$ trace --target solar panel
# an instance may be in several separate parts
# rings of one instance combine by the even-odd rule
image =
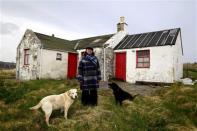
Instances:
[[[141,43],[147,35],[147,32],[146,34],[142,34],[135,43],[137,43],[138,48],[141,44]]]
[[[125,36],[127,37],[124,37],[123,41],[122,39],[120,43],[116,48],[117,49],[121,49],[123,48],[120,48],[124,46],[124,42],[129,38],[129,35]]]
[[[141,46],[139,45],[143,44],[144,40],[149,36],[149,33],[144,34],[145,36],[144,37],[141,41],[138,46]]]
[[[127,48],[127,45],[128,47],[131,41],[134,37],[134,35],[133,35],[129,37],[129,41],[125,44],[123,48]]]
[[[142,34],[134,41],[133,41],[132,45],[130,44],[127,48],[133,45],[135,45],[135,43],[139,40],[137,39],[141,39],[139,38],[143,35]]]
[[[174,36],[169,35],[169,36],[165,44],[167,45],[171,45],[172,39],[173,41]]]
[[[161,31],[158,32],[157,31],[153,39],[150,41],[149,46],[155,46],[159,40],[159,39],[161,36],[163,32]]]
[[[114,48],[116,49],[125,49],[134,48],[147,47],[160,46],[167,45],[171,45],[175,43],[178,33],[180,29],[172,29],[170,30],[166,30],[154,32],[145,33],[141,34],[129,35],[125,36],[123,40]]]
[[[178,29],[175,36],[174,35],[172,42],[171,40],[171,44],[175,44],[176,40],[175,38],[177,38],[178,34]]]
[[[135,45],[135,41],[139,38],[141,34],[137,34],[137,36],[136,34],[133,40],[132,40],[130,45],[129,48],[130,48],[134,47],[133,48],[138,47]]]
[[[162,36],[158,42],[158,44],[156,45],[160,46],[164,44],[165,39],[167,36],[169,32],[170,31],[164,31],[162,35]]]
[[[170,36],[175,36],[178,30],[179,29],[172,29],[174,30],[170,30]]]
[[[150,40],[154,34],[155,33],[150,32],[152,33],[148,33],[148,35],[143,41],[141,44],[142,47],[145,47]]]
[[[167,37],[166,36],[164,43],[163,41],[163,45],[166,45],[166,42],[170,35],[170,31],[169,30]]]
[[[146,46],[149,46],[149,44],[155,36],[156,34],[156,32],[153,32],[153,33],[150,38],[151,39],[147,42]]]

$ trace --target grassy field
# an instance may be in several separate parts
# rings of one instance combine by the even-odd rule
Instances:
[[[16,74],[15,76],[16,72],[15,74],[15,69],[1,69],[0,67],[0,79],[11,79],[15,78]]]
[[[36,105],[42,97],[52,94],[59,94],[71,88],[79,88],[77,82],[73,80],[72,81],[60,80],[39,80],[24,82],[18,82],[14,80],[0,80],[0,130],[34,131],[45,130],[52,130],[57,131],[61,130],[72,131],[86,131],[90,130],[103,131],[128,131],[165,130],[179,130],[186,131],[197,130],[197,85],[186,87],[179,83],[175,84],[170,87],[166,87],[154,93],[152,96],[146,97],[141,96],[136,98],[133,102],[125,101],[122,107],[115,104],[114,98],[111,90],[99,90],[99,102],[97,107],[85,107],[80,104],[80,97],[81,93],[79,91],[79,97],[70,108],[68,112],[68,120],[64,120],[63,114],[58,111],[54,111],[51,117],[50,122],[51,126],[47,127],[44,120],[44,114],[41,110],[35,111],[29,110],[29,107]]]
[[[183,68],[184,68],[183,72],[183,76],[186,77],[191,78],[193,80],[197,80],[197,63],[192,63],[194,64],[187,63],[189,64],[184,64]]]
[[[185,86],[179,83],[176,83],[170,87],[166,87],[154,93],[148,97],[139,96],[133,102],[125,101],[122,107],[115,104],[114,98],[111,90],[99,90],[98,94],[99,98],[99,102],[97,107],[85,107],[81,105],[80,100],[81,93],[79,90],[79,97],[69,109],[68,120],[64,120],[63,114],[58,111],[54,111],[51,117],[50,122],[51,126],[47,127],[44,120],[44,114],[41,110],[35,111],[29,110],[29,107],[36,105],[44,96],[63,93],[71,88],[80,88],[75,80],[38,80],[23,82],[19,82],[10,78],[15,78],[15,70],[0,70],[0,130],[34,131],[45,130],[57,131],[61,130],[72,131],[85,131],[89,130],[104,131],[131,131],[166,130],[188,131],[197,130],[197,83],[193,86]],[[197,79],[197,64],[188,64],[184,66],[184,77],[188,77],[194,80]]]

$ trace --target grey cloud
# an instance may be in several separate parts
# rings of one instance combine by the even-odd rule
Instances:
[[[16,25],[16,24],[8,22],[4,23],[5,22],[0,22],[0,28],[1,26],[0,30],[0,34],[3,35],[7,35],[12,34],[17,31],[19,30],[19,26]]]

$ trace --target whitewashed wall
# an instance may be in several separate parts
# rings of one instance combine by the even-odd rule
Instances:
[[[66,52],[56,51],[44,49],[42,49],[41,52],[42,56],[41,61],[41,78],[45,78],[58,79],[63,79],[67,77],[68,60],[68,53]],[[61,60],[56,60],[57,53],[61,53],[62,55],[62,60],[60,61]]]
[[[39,78],[40,64],[40,51],[41,43],[39,39],[36,36],[33,31],[29,30],[27,30],[24,35],[20,43],[17,48],[16,66],[16,78],[22,80],[26,80],[35,79]],[[24,65],[24,49],[30,49],[29,54],[30,52],[29,59],[29,65]]]
[[[129,33],[126,31],[120,31],[118,32],[111,37],[110,39],[105,42],[106,47],[114,48],[118,43],[119,45],[119,42]]]
[[[131,83],[135,83],[137,81],[156,82],[159,82],[172,83],[174,79],[174,67],[173,60],[174,50],[174,46],[162,46],[158,47],[140,48],[123,50],[121,51],[126,51],[126,81]],[[150,50],[150,68],[136,68],[136,51],[139,50],[148,50],[146,49]],[[117,50],[114,52],[118,52],[121,50]]]
[[[183,54],[182,49],[181,36],[179,31],[179,33],[175,44],[174,53],[174,60],[173,64],[174,62],[174,67],[175,73],[174,80],[176,81],[183,77]]]

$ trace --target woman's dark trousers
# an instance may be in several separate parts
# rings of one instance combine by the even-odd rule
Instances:
[[[84,105],[89,105],[96,106],[98,102],[97,101],[97,96],[98,98],[97,93],[97,89],[90,89],[86,90],[82,90],[81,103]]]

